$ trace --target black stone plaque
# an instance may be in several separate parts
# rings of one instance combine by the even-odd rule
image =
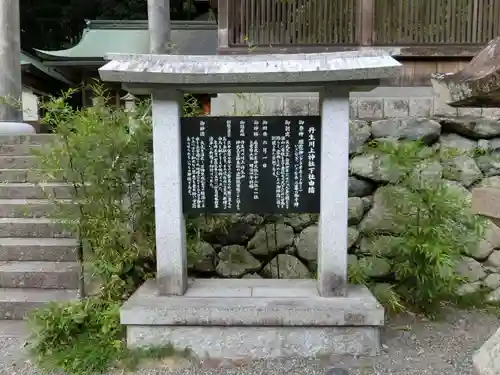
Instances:
[[[320,181],[320,116],[274,116],[272,117],[195,117],[183,118],[181,122],[183,188],[183,208],[185,213],[319,213]]]

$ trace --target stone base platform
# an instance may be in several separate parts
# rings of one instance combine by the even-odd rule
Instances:
[[[310,357],[333,354],[377,355],[380,347],[379,329],[384,325],[384,310],[365,286],[349,286],[347,297],[322,298],[318,294],[315,280],[216,279],[196,279],[191,281],[185,296],[158,296],[155,280],[147,281],[121,308],[121,323],[126,326],[128,347],[144,347],[171,344],[180,349],[189,348],[198,358],[255,359],[297,356]]]

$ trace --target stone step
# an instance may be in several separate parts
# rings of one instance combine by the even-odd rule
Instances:
[[[24,238],[30,237],[41,238],[71,238],[75,236],[61,223],[48,218],[0,218],[0,238],[11,238],[15,237]]]
[[[50,182],[37,184],[35,183],[17,183],[6,183],[0,184],[0,199],[44,199],[48,197],[62,199],[72,198],[74,189],[72,185],[63,183]]]
[[[20,261],[14,261],[12,262],[0,262],[0,288],[19,288],[54,289],[78,289],[79,285],[79,271],[80,267],[78,263],[74,262],[52,262]]]
[[[39,165],[40,161],[39,157],[30,155],[31,156],[20,156],[4,155],[0,155],[0,169],[30,169],[35,168]]]
[[[19,144],[0,144],[0,155],[17,156],[26,156],[35,155],[34,151],[41,150],[42,146],[38,144],[23,143]]]
[[[45,199],[0,199],[0,218],[35,218],[50,217],[53,212],[54,212],[55,206],[52,201]],[[72,200],[59,200],[56,202],[71,204]]]
[[[78,259],[78,243],[76,239],[72,238],[0,238],[0,261],[33,261],[56,262],[76,262]]]
[[[26,144],[29,145],[45,145],[49,144],[58,138],[55,134],[31,134],[29,135],[0,135],[0,146],[9,145],[22,145]]]
[[[47,181],[50,182],[63,181],[61,173],[56,171],[52,173],[43,172],[39,170],[29,169],[0,169],[0,183],[5,182],[19,183],[20,182],[29,182],[34,183]]]
[[[18,288],[0,288],[0,319],[19,320],[24,319],[30,311],[41,307],[47,303],[55,301],[70,301],[78,299],[79,295],[77,290],[52,290],[48,289],[44,290],[40,289]]]

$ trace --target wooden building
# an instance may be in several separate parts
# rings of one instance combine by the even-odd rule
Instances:
[[[390,86],[429,86],[429,74],[437,72],[454,72],[461,69],[468,61],[492,39],[500,35],[500,0],[304,0],[219,0],[211,2],[218,7],[218,54],[312,52],[354,50],[368,48],[376,48],[388,51],[404,64],[404,73],[398,78],[385,83]]]

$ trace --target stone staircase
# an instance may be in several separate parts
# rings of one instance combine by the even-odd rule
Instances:
[[[22,320],[30,310],[42,306],[45,302],[78,299],[79,275],[79,266],[77,260],[77,242],[62,226],[48,218],[52,204],[46,198],[48,193],[62,200],[71,198],[71,187],[57,181],[41,182],[42,178],[32,169],[36,167],[38,158],[30,154],[30,149],[39,147],[50,140],[51,136],[42,134],[27,136],[0,136],[0,319]]]

